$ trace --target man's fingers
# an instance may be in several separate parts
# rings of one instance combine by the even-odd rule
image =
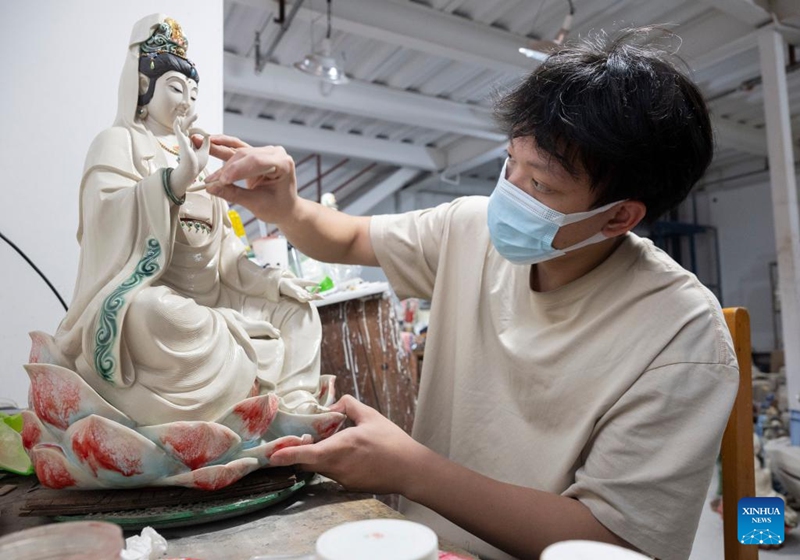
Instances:
[[[329,407],[331,411],[343,413],[350,419],[357,424],[363,420],[370,417],[373,413],[378,414],[374,409],[362,403],[350,395],[345,395],[338,401]]]
[[[250,145],[236,137],[224,135],[211,135],[210,138],[211,143],[210,154],[215,157],[224,161],[227,161],[236,154],[237,149],[246,148],[250,147]]]
[[[233,183],[237,179],[228,179],[232,173],[230,170],[232,166],[235,172],[240,165],[235,165],[237,161],[240,161],[244,156],[241,152],[237,153],[234,149],[225,157],[220,159],[225,159],[225,164],[206,178],[206,183],[212,183],[216,182],[223,183]],[[211,148],[211,155],[214,155],[214,151],[215,149],[219,150],[219,147],[215,148],[212,139]],[[223,146],[222,150],[231,150],[231,148],[224,148]],[[225,177],[221,176],[225,172]]]
[[[231,204],[239,204],[248,208],[253,207],[257,207],[259,202],[263,199],[263,194],[258,192],[248,190],[228,184],[214,184],[207,186],[206,190],[211,194],[222,198]]]
[[[237,181],[261,177],[275,172],[277,168],[274,165],[265,167],[263,163],[251,155],[245,155],[239,158],[233,158],[226,163],[219,171],[219,175],[216,179],[225,183],[233,183]]]
[[[305,465],[311,470],[319,461],[321,443],[284,448],[275,452],[269,459],[271,466],[283,466],[300,464]]]
[[[211,139],[207,136],[204,136],[200,134],[192,134],[190,138],[193,145],[196,149],[200,148],[203,142]]]
[[[250,145],[236,137],[225,135],[219,134],[221,135],[212,135],[211,140],[214,145],[221,147],[225,147],[233,149],[251,147]]]
[[[235,155],[236,151],[234,148],[219,145],[215,144],[212,136],[211,141],[210,154],[214,157],[223,161],[228,161],[231,157]]]

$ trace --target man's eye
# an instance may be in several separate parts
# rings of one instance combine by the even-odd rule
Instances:
[[[171,89],[177,93],[183,93],[183,91],[179,88],[175,86],[171,86]]]
[[[549,194],[552,193],[552,190],[543,185],[537,181],[536,180],[532,180],[532,182],[534,189],[541,193],[545,194]]]

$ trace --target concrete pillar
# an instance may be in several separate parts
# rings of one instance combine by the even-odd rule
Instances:
[[[800,445],[800,214],[795,173],[785,65],[784,40],[779,32],[771,28],[764,28],[759,34],[760,63],[762,72],[771,186],[779,277],[779,293],[787,379],[788,401],[791,417],[791,438],[793,445]]]

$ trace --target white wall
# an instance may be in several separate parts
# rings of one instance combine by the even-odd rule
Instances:
[[[745,306],[750,312],[753,351],[768,352],[775,347],[772,315],[772,299],[769,274],[769,263],[776,260],[776,252],[770,184],[762,181],[756,184],[727,190],[721,190],[698,194],[699,223],[718,227],[723,300],[725,306]]]
[[[106,0],[29,0],[3,3],[0,9],[0,52],[5,53],[0,99],[0,167],[3,171],[3,185],[0,191],[0,232],[17,244],[48,277],[68,303],[71,297],[80,253],[75,236],[78,220],[78,188],[86,151],[94,136],[111,124],[116,113],[118,83],[133,23],[146,15],[162,11],[180,22],[189,41],[189,56],[197,65],[200,76],[200,93],[197,106],[198,124],[210,132],[222,131],[223,0],[139,0],[135,2],[110,2]],[[20,256],[0,240],[0,317],[0,377],[0,401],[12,399],[22,406],[27,402],[27,377],[21,365],[27,362],[30,343],[27,333],[33,329],[53,333],[65,313],[55,297]]]

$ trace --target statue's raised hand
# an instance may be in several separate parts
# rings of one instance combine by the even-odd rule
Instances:
[[[173,126],[174,132],[178,143],[180,158],[178,165],[170,177],[171,189],[176,196],[180,197],[184,195],[188,187],[194,183],[200,173],[205,167],[208,161],[210,145],[210,135],[201,129],[192,126],[198,116],[194,114],[187,117],[177,117]],[[200,147],[196,149],[190,139],[190,135],[199,135],[203,137]]]

